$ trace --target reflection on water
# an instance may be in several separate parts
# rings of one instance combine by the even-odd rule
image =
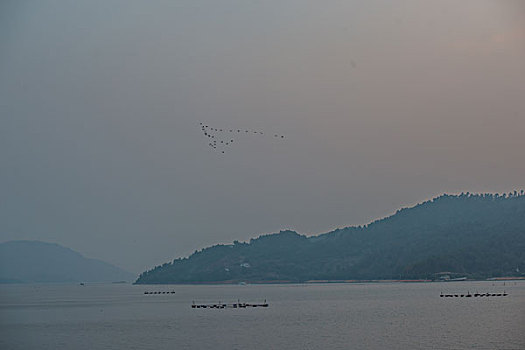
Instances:
[[[450,283],[417,283],[411,284],[393,283],[294,285],[245,285],[184,286],[78,285],[0,285],[0,349],[205,349],[349,349],[525,349],[525,282],[481,282],[454,282]],[[207,303],[261,302],[267,299],[269,308],[191,309],[192,302]],[[510,294],[504,298],[439,298],[440,293],[499,292],[504,290]],[[172,293],[150,295],[143,292],[153,290],[176,291]]]

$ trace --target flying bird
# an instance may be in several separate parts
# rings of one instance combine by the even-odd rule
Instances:
[[[254,135],[255,134],[260,135],[264,135],[263,131],[254,130],[228,129],[224,129],[211,127],[200,122],[199,124],[204,135],[209,138],[211,142],[208,145],[214,149],[219,151],[225,154],[226,146],[230,147],[233,143],[235,139],[229,139],[218,134],[220,132],[235,132],[235,130],[239,133],[244,130],[245,134],[241,138],[249,139],[250,135]],[[284,135],[274,134],[274,137],[277,138],[284,139]],[[220,143],[221,147],[217,148]]]

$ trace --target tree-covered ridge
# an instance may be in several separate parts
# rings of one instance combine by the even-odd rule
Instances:
[[[312,237],[308,237],[289,231],[261,236],[246,243],[235,242],[230,245],[218,245],[197,251],[188,258],[180,258],[141,274],[136,283],[180,283],[258,281],[290,281],[325,280],[434,278],[436,273],[446,271],[474,278],[521,275],[520,268],[525,269],[525,194],[517,191],[509,194],[479,194],[443,195],[412,207],[399,210],[393,215],[362,226],[349,227]]]

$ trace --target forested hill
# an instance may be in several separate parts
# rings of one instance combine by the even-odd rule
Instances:
[[[435,278],[439,272],[450,272],[454,275],[474,278],[519,275],[525,270],[525,196],[522,191],[504,195],[478,194],[444,195],[410,208],[399,210],[393,215],[364,226],[345,228],[310,238],[290,231],[261,236],[246,243],[235,242],[230,245],[216,245],[194,253],[188,258],[178,259],[143,273],[135,283],[184,283],[249,281],[253,282],[325,280],[392,279]]]

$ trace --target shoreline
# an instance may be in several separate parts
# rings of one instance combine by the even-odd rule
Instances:
[[[348,284],[371,283],[446,283],[469,282],[495,282],[518,281],[524,281],[525,277],[496,277],[492,278],[482,279],[451,280],[410,279],[394,280],[395,279],[383,280],[310,280],[301,282],[288,280],[256,281],[228,281],[206,282],[171,283],[131,283],[134,285],[266,285],[273,284],[277,285],[294,284]]]

